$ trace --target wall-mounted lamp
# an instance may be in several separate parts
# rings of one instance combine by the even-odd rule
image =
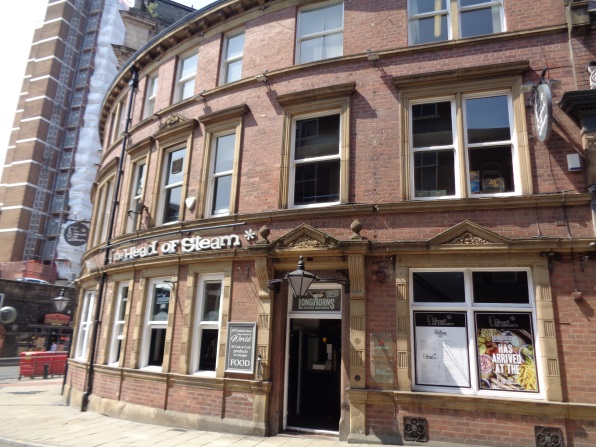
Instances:
[[[267,71],[266,69],[263,73],[257,74],[254,78],[256,81],[266,83],[268,80],[267,73],[266,75]]]
[[[304,296],[313,282],[322,283],[334,283],[343,285],[345,293],[349,293],[349,280],[333,279],[323,279],[316,276],[316,275],[305,270],[303,258],[301,255],[297,266],[297,270],[287,273],[283,279],[268,280],[267,286],[271,289],[275,289],[276,292],[279,291],[279,285],[283,280],[287,281],[292,290],[294,296],[299,297]]]
[[[370,61],[375,62],[379,60],[380,58],[380,57],[379,53],[373,52],[372,53],[371,49],[368,49],[367,52],[367,59]]]
[[[70,301],[65,295],[65,291],[63,287],[60,292],[59,296],[52,299],[55,308],[57,312],[61,313],[64,312]]]
[[[379,266],[375,272],[373,272],[373,279],[374,279],[380,284],[384,284],[384,283],[387,278],[387,274],[384,268],[385,267]]]

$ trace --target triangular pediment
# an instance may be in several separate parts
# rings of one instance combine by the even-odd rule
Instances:
[[[339,241],[325,233],[318,230],[306,224],[302,224],[281,237],[272,244],[274,249],[293,248],[300,249],[298,248],[311,249],[321,248],[325,249],[338,247]]]
[[[496,246],[506,246],[510,244],[510,240],[501,236],[496,233],[470,221],[464,221],[460,223],[434,237],[428,242],[429,246],[456,247],[460,248],[466,246],[472,246],[476,247],[483,246],[488,246],[493,248]]]

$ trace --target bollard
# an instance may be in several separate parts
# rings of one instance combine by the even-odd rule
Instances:
[[[48,379],[49,373],[49,366],[48,364],[44,364],[43,369],[43,377],[44,379]]]

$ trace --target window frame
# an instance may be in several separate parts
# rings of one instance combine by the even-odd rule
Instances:
[[[164,370],[164,364],[166,356],[165,348],[168,338],[168,334],[170,314],[174,305],[174,297],[173,282],[171,278],[167,277],[160,277],[158,278],[152,278],[148,280],[146,285],[147,289],[145,296],[145,310],[143,320],[141,350],[139,369],[159,372]],[[158,286],[164,286],[169,290],[168,313],[166,320],[150,320],[151,313],[155,298],[155,291]],[[152,333],[155,330],[163,330],[163,342],[164,346],[162,356],[162,365],[149,365]]]
[[[295,63],[299,64],[315,62],[332,58],[344,56],[344,39],[343,37],[345,25],[345,9],[343,0],[340,1],[334,0],[331,1],[320,3],[299,9],[296,21],[296,48]],[[321,31],[311,34],[305,36],[300,34],[301,30],[301,24],[303,20],[303,13],[315,10],[319,10],[333,7],[341,4],[341,20],[342,24],[341,28],[336,28],[331,30]],[[342,37],[342,47],[341,54],[338,55],[322,57],[318,59],[303,61],[302,43],[315,38],[323,38],[341,33]]]
[[[528,399],[544,399],[546,394],[546,382],[542,372],[542,366],[541,345],[538,330],[537,307],[531,268],[519,267],[465,267],[451,268],[410,268],[408,273],[409,283],[409,320],[412,328],[410,332],[412,376],[412,391],[433,392],[491,397],[497,397]],[[479,369],[477,355],[476,314],[489,313],[501,314],[510,313],[529,314],[532,329],[535,369],[539,390],[535,392],[529,391],[488,390],[479,387]],[[466,326],[467,360],[469,379],[469,386],[429,385],[417,385],[417,363],[416,352],[417,348],[415,316],[416,312],[455,313],[465,314]],[[528,303],[478,303],[473,301],[473,272],[526,272],[528,292]],[[465,297],[464,302],[415,302],[414,289],[414,274],[420,272],[463,272]]]
[[[320,88],[278,96],[277,100],[284,107],[282,151],[280,167],[280,183],[278,203],[280,209],[298,209],[330,206],[349,202],[350,170],[350,139],[351,95],[355,88],[355,82],[328,87]],[[293,193],[294,189],[293,182],[294,177],[292,160],[294,152],[295,126],[295,121],[307,117],[332,115],[340,114],[339,137],[339,152],[340,168],[339,201],[331,203],[311,204],[300,206],[294,206]]]
[[[485,197],[502,197],[526,195],[532,194],[533,190],[524,98],[521,89],[521,76],[515,73],[520,73],[525,64],[516,63],[483,67],[485,71],[463,70],[437,75],[442,81],[438,83],[430,83],[421,76],[411,78],[394,78],[394,84],[400,89],[401,117],[401,128],[408,131],[402,133],[401,187],[403,200],[462,199]],[[455,178],[457,196],[427,197],[415,197],[415,193],[412,143],[412,119],[411,104],[437,102],[445,98],[457,98],[458,104],[462,104],[462,98],[487,97],[508,94],[508,101],[512,151],[512,178],[514,191],[485,194],[471,194],[468,163],[467,148],[464,141],[463,106],[456,107],[457,118],[456,122],[457,142],[459,152],[455,161],[460,176]]]
[[[113,208],[110,206],[114,199],[114,188],[115,176],[110,176],[102,181],[98,187],[95,195],[96,199],[94,203],[95,216],[93,220],[94,224],[92,236],[93,247],[94,246],[107,242],[108,236],[110,217]]]
[[[181,221],[184,208],[184,199],[187,181],[187,173],[186,171],[188,163],[188,146],[184,144],[167,147],[162,153],[161,160],[161,165],[158,169],[160,176],[158,184],[159,188],[157,193],[158,197],[158,201],[157,212],[155,220],[157,225],[167,225],[174,224]],[[164,215],[166,208],[165,202],[168,192],[180,186],[180,201],[177,220],[165,221]],[[182,179],[179,181],[166,184],[167,178],[167,172],[171,165],[169,158],[171,154],[180,150],[184,150],[183,160],[183,164],[181,169]]]
[[[77,335],[77,339],[74,358],[77,360],[87,360],[89,352],[89,344],[95,309],[94,308],[97,290],[84,290],[83,293],[82,304],[79,316],[79,319]]]
[[[158,80],[159,80],[158,71],[152,74],[147,76],[145,96],[145,100],[143,110],[143,119],[149,118],[155,111],[155,104],[157,96],[157,90],[159,85]]]
[[[192,347],[190,365],[190,374],[197,376],[208,377],[216,377],[218,369],[221,367],[219,359],[220,353],[221,340],[224,305],[225,274],[223,273],[203,273],[198,275],[195,300],[195,308],[193,314],[194,323],[192,334]],[[216,362],[213,370],[200,370],[200,360],[199,355],[201,351],[202,333],[205,329],[212,330],[216,329],[218,333],[216,345]],[[220,294],[218,321],[202,320],[201,316],[205,303],[205,287],[208,282],[217,282],[221,285]]]
[[[242,79],[242,69],[244,53],[244,49],[246,34],[244,28],[239,30],[236,30],[225,35],[222,49],[220,85],[224,85]],[[242,49],[242,53],[239,55],[231,57],[229,55],[229,41],[242,35],[243,36]],[[230,80],[229,73],[229,68],[231,64],[240,61],[240,76],[236,79]]]
[[[147,179],[147,171],[148,165],[146,156],[134,160],[130,164],[132,175],[129,180],[130,182],[128,192],[128,202],[125,209],[126,215],[124,232],[129,233],[137,231],[142,223],[142,217]],[[135,189],[138,182],[139,184],[139,169],[143,166],[143,174],[140,182],[141,194],[135,194]]]
[[[176,70],[174,102],[175,103],[188,99],[193,97],[196,90],[196,77],[198,69],[198,54],[196,50],[195,51],[184,54],[178,57]],[[184,76],[182,70],[185,62],[193,59],[196,58],[196,62],[192,73]],[[183,95],[185,87],[191,80],[193,84],[193,90],[191,96],[184,97]]]
[[[446,0],[446,8],[429,12],[413,14],[413,2],[418,0],[408,0],[408,42],[410,46],[437,43],[466,38],[472,38],[492,35],[504,32],[506,31],[506,25],[503,0],[485,0],[484,2],[469,6],[461,6],[460,0]],[[462,24],[461,14],[471,11],[485,9],[494,7],[499,7],[499,24],[500,30],[486,34],[480,34],[466,37],[462,37]],[[414,25],[418,20],[431,18],[439,16],[446,16],[447,36],[446,40],[427,41],[414,43]]]
[[[126,340],[125,332],[126,324],[126,318],[128,314],[128,306],[131,288],[128,281],[118,282],[116,286],[116,302],[113,309],[113,325],[111,333],[111,339],[108,358],[108,364],[111,366],[120,366],[120,359],[123,351],[122,347]],[[124,290],[126,290],[126,294],[124,294]],[[122,319],[118,318],[122,315]],[[121,334],[119,332],[122,327]]]

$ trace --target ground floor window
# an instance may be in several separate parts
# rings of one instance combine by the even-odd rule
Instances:
[[[493,270],[460,269],[456,270],[412,270],[410,279],[414,377],[414,388],[419,390],[448,391],[474,394],[495,393],[499,394],[510,393],[515,396],[525,395],[534,398],[540,393],[538,374],[536,348],[534,299],[528,270]]]
[[[149,282],[147,308],[146,312],[142,354],[141,367],[153,367],[161,370],[163,364],[166,335],[171,291],[171,283],[163,279],[154,279]]]
[[[193,346],[194,346],[193,353],[192,369],[194,373],[204,373],[207,375],[213,375],[216,371],[218,355],[219,337],[220,331],[221,307],[223,300],[223,274],[207,274],[199,276],[199,283],[197,299]]]

